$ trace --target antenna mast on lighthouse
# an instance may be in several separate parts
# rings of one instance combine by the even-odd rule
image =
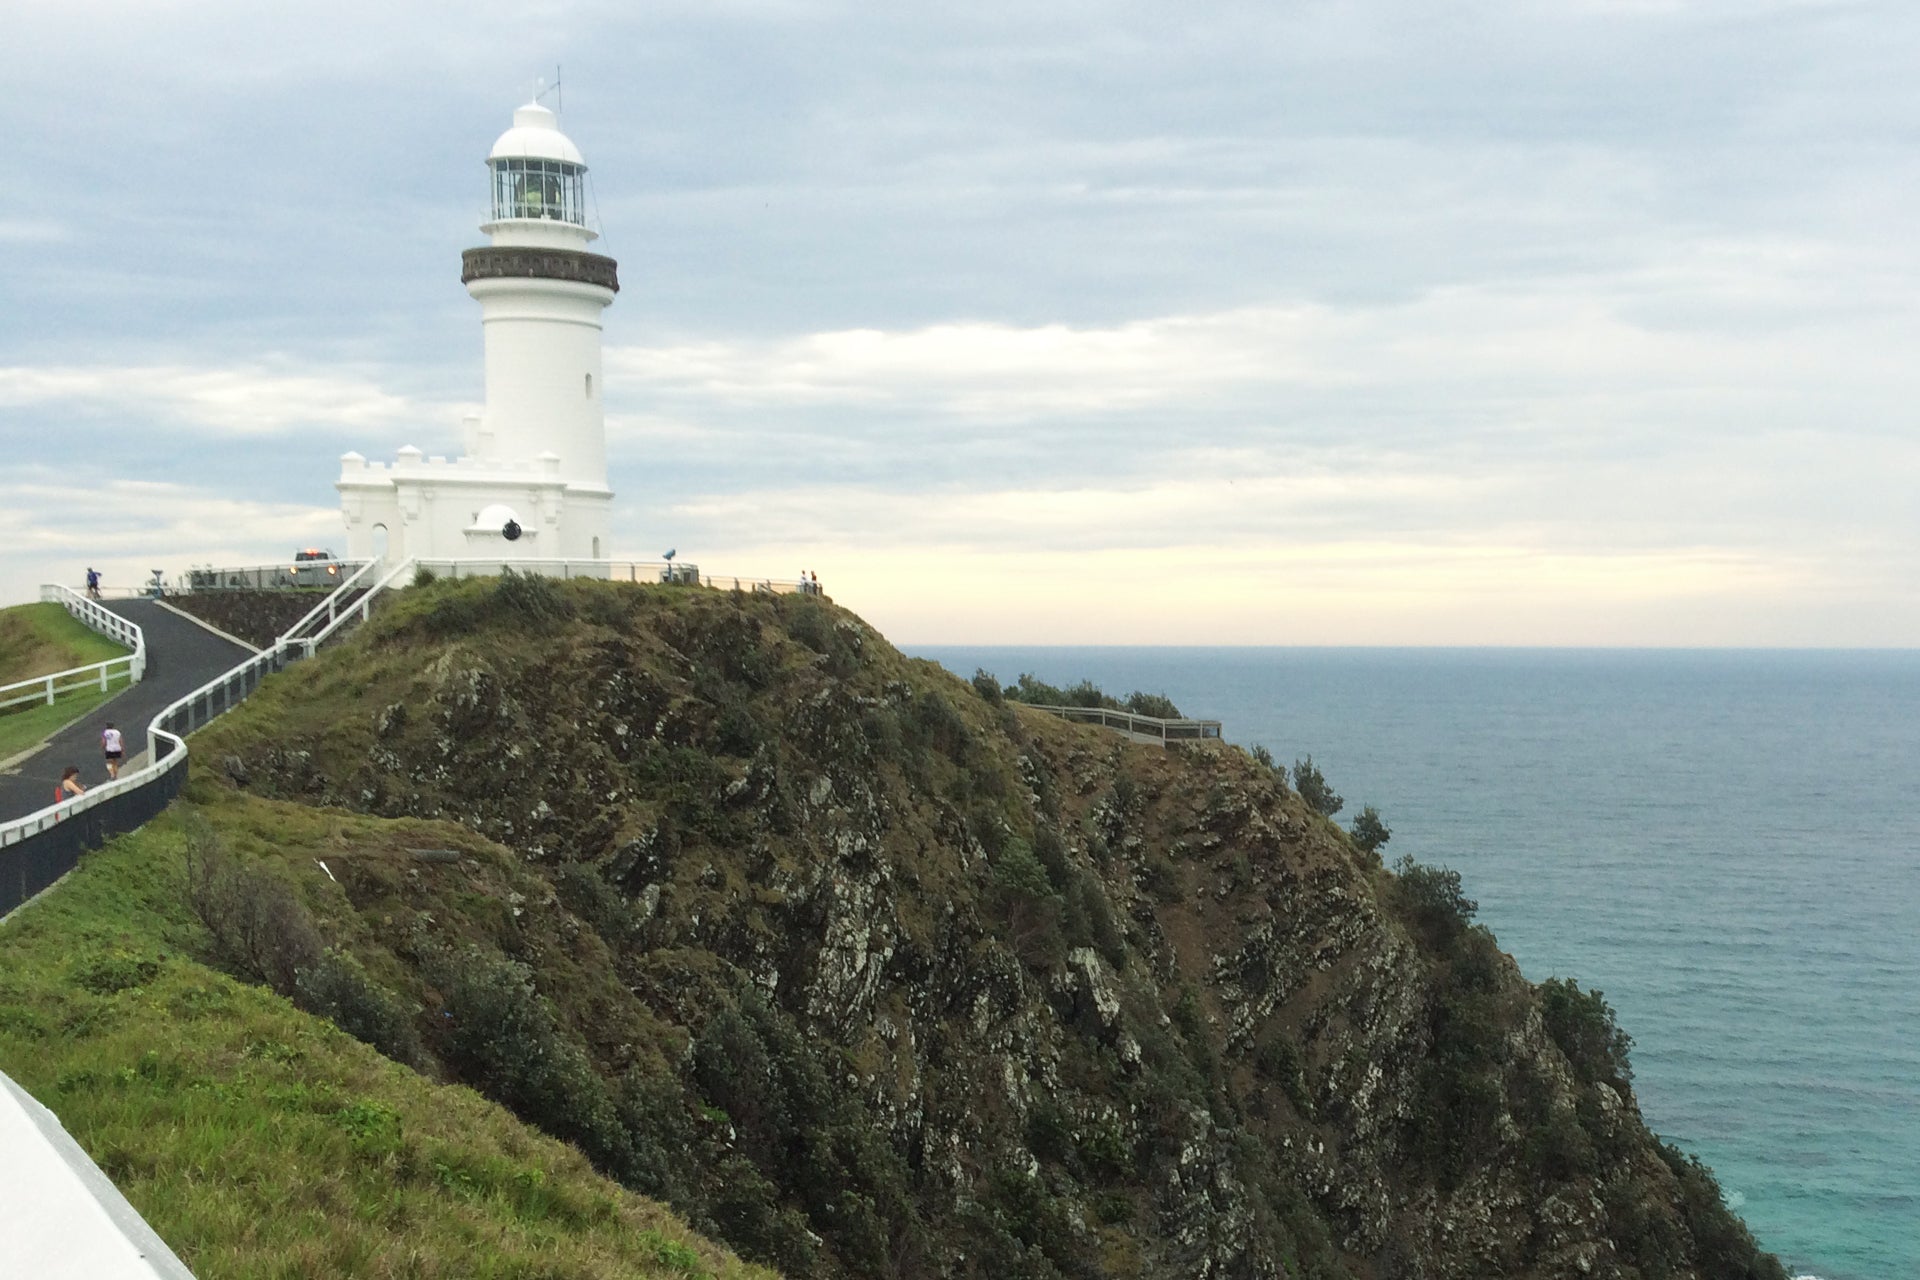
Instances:
[[[564,112],[561,71],[561,65],[556,62],[555,75],[551,83],[542,78],[537,77],[531,101],[539,103],[550,93],[554,95],[553,109],[556,115]]]

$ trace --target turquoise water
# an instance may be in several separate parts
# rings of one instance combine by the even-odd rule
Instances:
[[[1230,742],[1265,745],[1286,763],[1310,752],[1352,812],[1374,803],[1394,830],[1387,852],[1458,868],[1485,921],[1531,977],[1571,976],[1602,990],[1635,1040],[1636,1089],[1650,1127],[1708,1162],[1759,1239],[1798,1272],[1835,1280],[1905,1280],[1920,1276],[1920,686],[1920,652],[1012,648],[924,647],[914,651],[966,676],[981,666],[1009,681],[1024,670],[1057,685],[1088,677],[1111,693],[1167,692],[1187,715],[1222,719]]]

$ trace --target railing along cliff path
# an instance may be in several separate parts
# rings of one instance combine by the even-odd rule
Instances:
[[[1123,710],[1029,703],[1018,703],[1074,722],[1094,724],[1120,731],[1136,741],[1164,745],[1187,741],[1221,741],[1223,725],[1221,721],[1148,716]]]

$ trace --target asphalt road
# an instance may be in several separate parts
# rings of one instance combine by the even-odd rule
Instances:
[[[160,710],[251,656],[252,651],[214,635],[203,627],[148,600],[107,601],[106,607],[142,627],[148,649],[145,678],[92,710],[83,720],[56,733],[38,752],[0,772],[0,822],[21,817],[45,807],[53,801],[55,787],[66,765],[78,765],[84,786],[107,780],[99,733],[110,720],[123,732],[129,757],[146,752],[146,726]]]

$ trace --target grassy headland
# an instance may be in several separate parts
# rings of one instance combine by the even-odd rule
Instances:
[[[201,1280],[361,1277],[469,1278],[604,1277],[771,1279],[690,1232],[673,1214],[597,1175],[574,1149],[541,1135],[477,1094],[401,1066],[265,988],[235,980],[198,959],[212,944],[185,901],[188,828],[212,820],[246,847],[249,832],[265,842],[255,855],[318,874],[306,857],[363,841],[374,821],[230,799],[211,816],[190,798],[147,827],[90,855],[65,882],[0,925],[0,1066],[49,1107]],[[406,825],[376,842],[461,840],[461,834]]]
[[[506,577],[417,587],[193,739],[195,780],[167,818],[103,853],[0,937],[0,1063],[42,1092],[170,1239],[232,1268],[204,1274],[600,1274],[617,1252],[544,1272],[530,1259],[556,1239],[594,1249],[612,1182],[582,1182],[560,1210],[531,1195],[585,1164],[537,1141],[441,1079],[472,1087],[748,1257],[818,1280],[1184,1280],[1197,1276],[1780,1280],[1703,1170],[1654,1138],[1640,1119],[1623,1034],[1602,998],[1571,983],[1530,984],[1481,925],[1455,874],[1403,862],[1397,874],[1311,801],[1301,777],[1229,747],[1148,748],[1019,706],[995,680],[964,681],[896,652],[855,617],[818,598]],[[280,1244],[309,1270],[279,1273],[244,1223],[272,1216]],[[624,1217],[606,1251],[666,1229]],[[382,1237],[417,1231],[412,1273]]]

